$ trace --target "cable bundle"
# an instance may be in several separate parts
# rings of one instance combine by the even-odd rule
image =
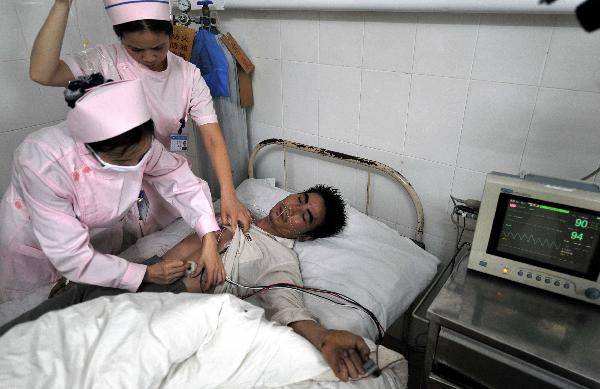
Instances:
[[[306,287],[285,283],[280,283],[264,286],[247,286],[239,284],[227,278],[226,282],[238,287],[255,291],[241,298],[245,300],[257,294],[274,289],[286,289],[295,290],[330,302],[339,305],[358,310],[361,310],[367,314],[376,326],[378,333],[376,344],[381,344],[385,330],[381,325],[376,316],[369,310],[353,299],[340,293],[322,289]],[[347,303],[340,302],[325,296],[320,295],[325,294],[333,296],[341,300]]]

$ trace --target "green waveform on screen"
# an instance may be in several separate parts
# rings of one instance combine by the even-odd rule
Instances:
[[[565,213],[567,214],[571,212],[568,210],[558,208],[542,205],[540,205],[539,208],[555,212],[561,213]]]
[[[503,237],[508,239],[515,240],[525,241],[529,243],[543,247],[547,247],[551,249],[555,249],[560,250],[561,246],[560,244],[548,239],[536,237],[532,234],[523,233],[508,231],[503,231],[502,233]]]

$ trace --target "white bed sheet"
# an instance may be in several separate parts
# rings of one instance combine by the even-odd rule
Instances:
[[[229,295],[213,295],[157,293],[142,293],[100,298],[47,314],[35,321],[16,326],[0,338],[0,348],[4,356],[0,359],[0,387],[13,388],[103,388],[108,387],[131,388],[295,388],[404,388],[407,381],[406,362],[401,355],[383,348],[379,352],[379,361],[385,368],[380,378],[368,377],[357,382],[344,383],[337,381],[318,351],[308,342],[290,329],[265,320],[262,309]]]

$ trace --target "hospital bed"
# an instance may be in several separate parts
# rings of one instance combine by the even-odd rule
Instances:
[[[371,356],[382,368],[381,376],[345,383],[336,380],[315,348],[289,329],[264,320],[262,310],[232,296],[225,295],[155,294],[143,293],[101,298],[63,310],[46,314],[34,322],[17,326],[0,339],[4,357],[0,359],[0,387],[91,387],[95,385],[125,387],[181,387],[384,388],[404,388],[407,383],[407,363],[402,355],[374,343],[381,340],[382,332],[365,311],[325,302],[310,295],[305,296],[306,305],[325,327],[349,330],[365,338],[372,350]],[[396,180],[406,192],[415,209],[416,223],[414,238],[403,237],[386,225],[349,206],[347,228],[335,237],[295,243],[305,286],[335,291],[351,297],[374,314],[383,330],[400,321],[405,329],[410,317],[410,309],[436,274],[438,259],[423,249],[423,210],[417,193],[403,176],[385,164],[328,150],[279,139],[269,139],[257,145],[250,157],[249,178],[237,187],[237,197],[259,216],[287,194],[287,177],[283,181],[283,189],[276,187],[274,178],[254,178],[254,167],[259,151],[266,148],[282,153],[286,172],[292,154],[298,153],[314,155],[359,167],[367,173],[366,211],[370,210],[372,174],[381,173]],[[401,336],[405,345],[408,333]]]

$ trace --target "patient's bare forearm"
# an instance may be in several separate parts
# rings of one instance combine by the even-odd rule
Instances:
[[[294,322],[289,325],[294,331],[308,340],[319,350],[321,350],[325,337],[327,333],[327,329],[326,329],[316,322],[311,320],[304,320],[300,321]]]

